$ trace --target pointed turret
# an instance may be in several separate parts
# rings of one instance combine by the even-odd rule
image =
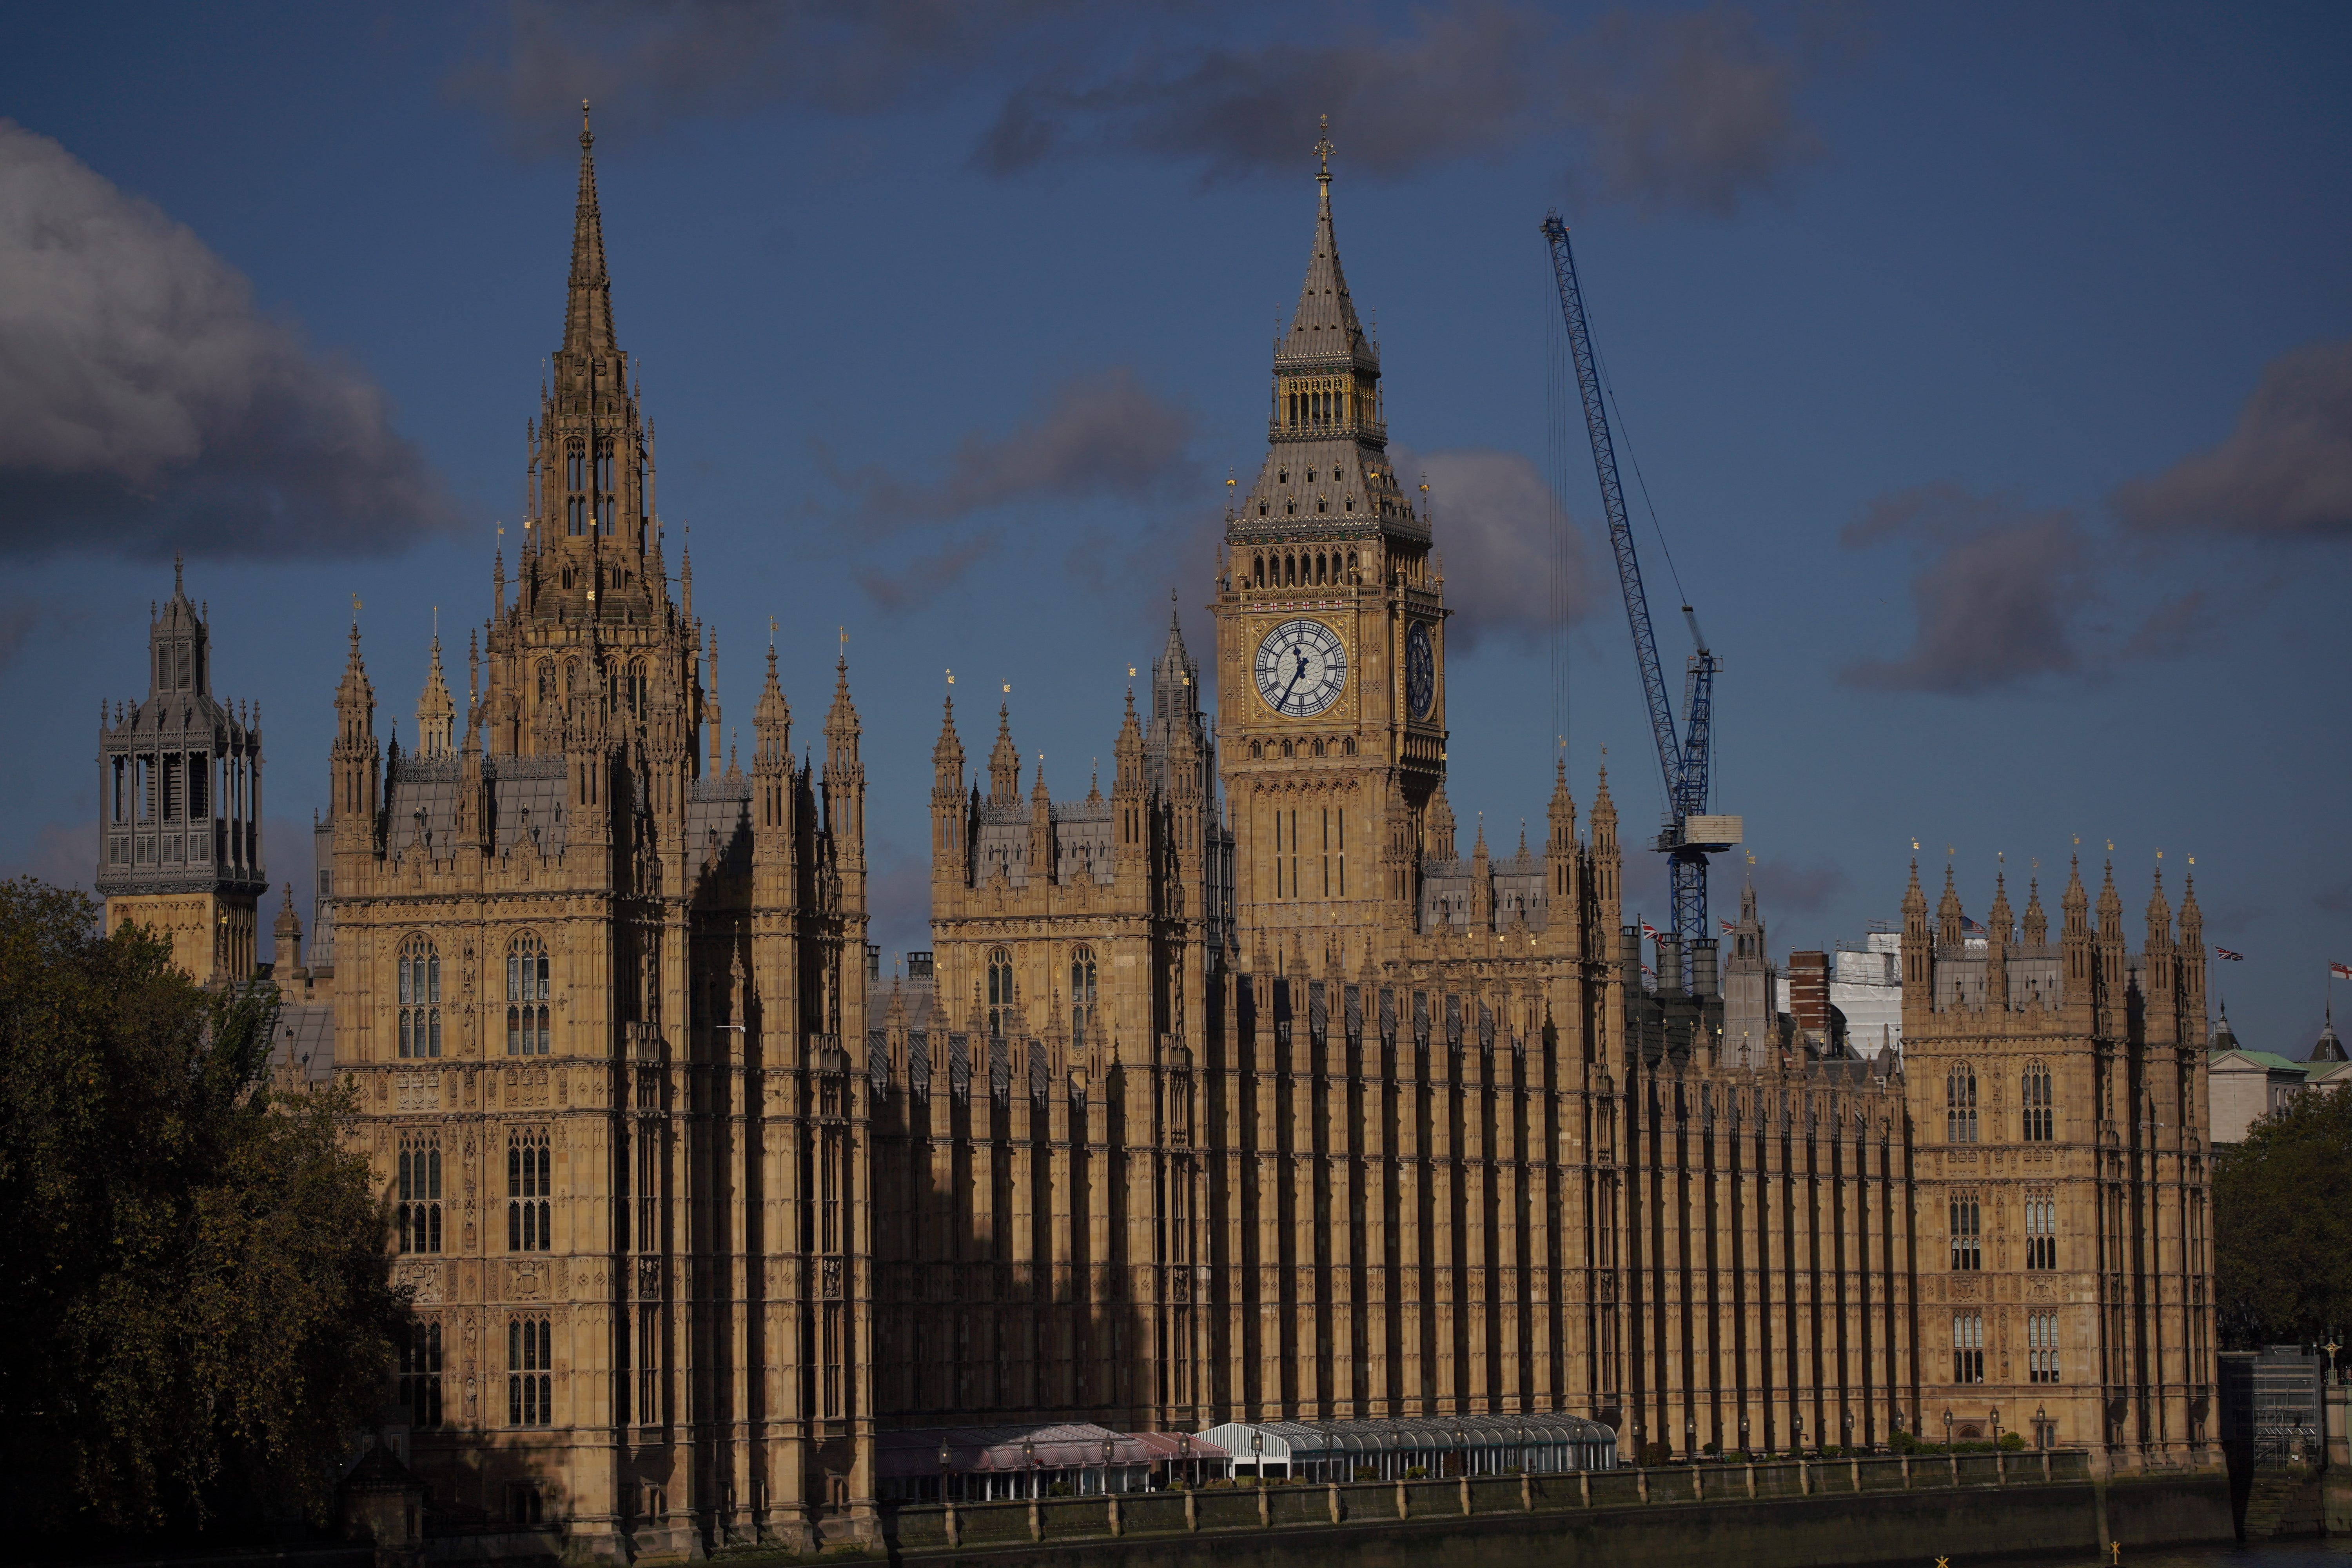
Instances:
[[[2074,1027],[2089,1027],[2094,962],[2087,913],[2088,898],[2081,880],[2078,856],[2070,858],[2069,879],[2062,894],[2062,933],[2060,941],[2063,1004],[2074,1016]]]
[[[1934,997],[1933,949],[1928,922],[1927,900],[1919,879],[1916,856],[1910,862],[1907,884],[1901,903],[1904,928],[1901,939],[1901,989],[1906,1037],[1916,1036],[1926,1027],[1924,1015],[1932,1009]]]
[[[754,770],[788,771],[790,767],[790,744],[791,711],[778,679],[775,651],[772,644],[767,653],[766,678],[754,711],[755,742]]]
[[[1988,912],[1988,928],[1985,1005],[1995,1011],[2006,1010],[2009,1001],[2008,957],[2013,926],[2012,911],[2006,897],[2005,874],[1997,874],[1995,898]]]
[[[835,862],[843,876],[844,909],[854,915],[864,911],[864,865],[863,812],[865,778],[860,753],[861,724],[849,692],[845,655],[837,659],[835,692],[824,726],[827,751],[824,776],[830,832],[833,836]]]
[[[1143,732],[1135,710],[1132,688],[1126,694],[1125,711],[1114,748],[1114,785],[1112,795],[1115,875],[1122,879],[1148,865],[1148,829],[1151,785],[1146,773]]]
[[[963,793],[965,756],[954,721],[951,694],[944,700],[942,727],[933,750],[934,784],[931,797],[933,882],[937,885],[969,885],[971,875],[968,828]]]
[[[2038,895],[2038,878],[2029,878],[2029,899],[2022,922],[2022,943],[2025,948],[2038,952],[2047,946],[2047,919]]]
[[[337,737],[331,751],[331,771],[334,783],[333,812],[338,852],[373,847],[380,787],[377,742],[373,731],[373,691],[364,668],[359,628],[355,621],[350,630],[346,668],[335,699],[338,720]]]
[[[593,135],[588,122],[588,105],[583,100],[579,179],[563,340],[566,353],[594,356],[613,353],[615,341],[593,156]]]
[[[2182,1023],[2178,1038],[2185,1042],[2195,1038],[2205,1027],[2206,951],[2202,937],[2201,912],[2196,900],[2192,872],[2184,879],[2184,900],[2179,912],[2179,941],[2174,956]]]
[[[989,804],[996,805],[1017,805],[1019,800],[1018,778],[1021,765],[1019,754],[1009,733],[1009,705],[1000,705],[1000,732],[992,750],[989,765],[990,784]]]
[[[300,961],[301,924],[294,907],[291,882],[285,884],[282,904],[273,926],[273,956],[272,977],[282,992],[290,985]]]
[[[421,759],[435,760],[450,757],[455,752],[455,705],[443,671],[440,645],[436,635],[431,641],[428,673],[415,709],[417,730],[416,756]]]
[[[1938,942],[1944,947],[1957,950],[1964,945],[1964,914],[1956,889],[1953,868],[1948,861],[1946,887],[1937,906]]]
[[[1424,861],[1450,861],[1456,858],[1454,840],[1456,823],[1442,783],[1433,793],[1427,808],[1424,822],[1423,858]]]

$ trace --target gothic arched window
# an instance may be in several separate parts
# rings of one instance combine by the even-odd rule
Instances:
[[[442,1251],[442,1159],[437,1137],[427,1132],[403,1136],[397,1158],[395,1215],[399,1251],[405,1253],[438,1253]]]
[[[1007,949],[997,948],[991,951],[987,963],[987,1027],[991,1037],[1003,1037],[1014,1021],[1012,956]]]
[[[415,1428],[439,1427],[442,1421],[441,1377],[442,1366],[442,1330],[438,1321],[413,1322],[401,1341],[396,1398]]]
[[[643,718],[647,702],[649,684],[646,662],[641,659],[631,662],[626,678],[626,694],[629,710],[633,715]]]
[[[2028,1269],[2045,1270],[2055,1268],[2055,1210],[2054,1194],[2052,1189],[2027,1189],[2024,1199],[2025,1225],[2025,1266]]]
[[[1074,1046],[1092,1035],[1095,1021],[1097,993],[1097,968],[1095,954],[1090,947],[1082,946],[1073,950],[1070,972],[1071,1030]]]
[[[1252,577],[1253,586],[1262,588],[1265,586],[1265,559],[1262,553],[1254,557]]]
[[[1961,1193],[1953,1194],[1948,1201],[1950,1267],[1954,1271],[1977,1271],[1982,1268],[1980,1199],[1975,1193]]]
[[[551,1206],[548,1200],[551,1186],[551,1153],[546,1131],[518,1129],[509,1133],[508,1175],[509,1202],[508,1233],[509,1252],[547,1251],[551,1247]]]
[[[583,493],[586,487],[585,460],[584,449],[579,442],[572,442],[567,449],[567,489],[571,492],[566,502],[567,532],[572,536],[585,533],[587,500]]]
[[[512,938],[507,952],[507,1055],[549,1055],[551,1040],[548,1005],[550,965],[546,945],[538,936],[526,932]]]
[[[2054,1137],[2052,1078],[2044,1063],[2035,1061],[2028,1064],[2021,1081],[2022,1140],[2028,1142],[2050,1142]]]
[[[543,1426],[551,1425],[551,1332],[549,1320],[542,1317],[520,1317],[509,1320],[509,1426]]]
[[[396,961],[396,987],[398,1016],[398,1055],[404,1058],[441,1058],[440,965],[436,946],[420,933],[404,941]]]
[[[1964,1061],[1953,1065],[1948,1071],[1947,1090],[1948,1110],[1948,1143],[1973,1143],[1978,1142],[1978,1084],[1972,1067]]]

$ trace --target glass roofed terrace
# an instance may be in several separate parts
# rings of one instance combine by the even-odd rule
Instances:
[[[1605,1469],[1616,1466],[1616,1433],[1596,1421],[1559,1413],[1392,1418],[1312,1423],[1287,1421],[1224,1424],[1202,1432],[1199,1441],[1229,1453],[1233,1476],[1325,1481]]]

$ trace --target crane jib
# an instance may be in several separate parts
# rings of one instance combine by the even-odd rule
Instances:
[[[1684,761],[1656,646],[1625,507],[1566,226],[1555,214],[1546,219],[1543,231],[1549,238],[1598,479],[1667,794],[1680,805]]]
[[[1588,323],[1565,224],[1555,211],[1544,222],[1598,479],[1673,821],[1655,847],[1668,853],[1674,930],[1683,952],[1713,939],[1707,917],[1707,845],[1685,842],[1685,826],[1707,812],[1713,677],[1719,664],[1691,625],[1697,647],[1687,674],[1685,732],[1679,743],[1633,540]]]

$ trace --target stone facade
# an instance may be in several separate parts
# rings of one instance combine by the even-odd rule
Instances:
[[[1008,704],[980,780],[948,704],[933,753],[931,945],[886,990],[867,949],[860,722],[839,664],[820,763],[798,764],[772,651],[748,770],[720,754],[716,640],[665,574],[650,434],[614,329],[586,132],[564,334],[528,452],[529,520],[512,580],[500,555],[461,706],[434,654],[412,752],[380,749],[356,626],[341,689],[318,915],[333,945],[295,977],[333,1026],[301,1054],[353,1079],[424,1330],[401,1369],[414,1467],[443,1510],[560,1520],[573,1555],[607,1558],[874,1538],[877,1433],[1021,1420],[1198,1431],[1225,1421],[1565,1411],[1610,1422],[1629,1452],[1808,1448],[2005,1418],[2126,1467],[2206,1459],[2210,1311],[2203,1222],[2202,972],[2193,900],[2131,960],[2108,913],[2048,944],[2031,904],[2022,944],[1969,949],[1953,892],[1932,940],[1914,879],[1903,958],[1906,1055],[1861,1055],[1783,1015],[1752,890],[1719,971],[1717,943],[1659,948],[1652,981],[1622,907],[1619,822],[1603,772],[1584,816],[1556,767],[1541,840],[1497,856],[1478,826],[1465,855],[1446,795],[1445,591],[1428,515],[1389,468],[1377,355],[1340,271],[1327,167],[1297,315],[1275,350],[1267,457],[1232,506],[1211,593],[1218,712],[1177,623],[1117,725],[1108,792],[1057,804],[1038,771],[1025,794]],[[1973,1064],[1978,1117],[1962,1139],[1946,1086]],[[1952,1322],[1979,1315],[1983,1363],[1958,1367]],[[278,931],[285,968],[299,940],[289,893]]]

